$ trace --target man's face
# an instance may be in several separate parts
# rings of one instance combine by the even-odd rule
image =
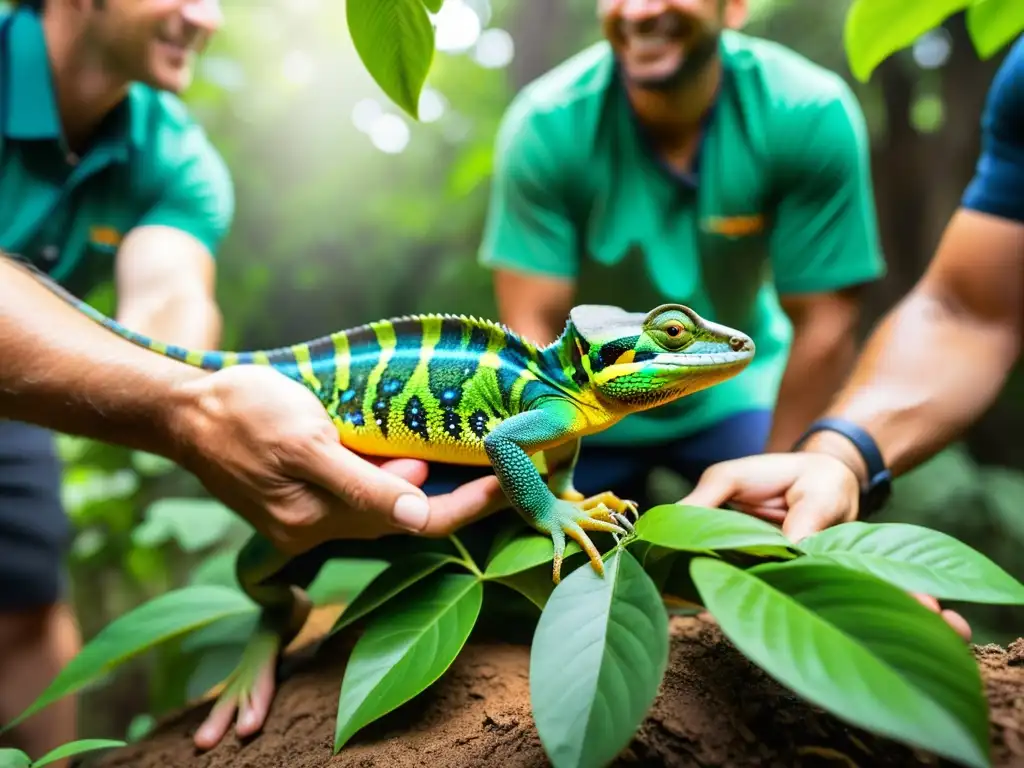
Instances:
[[[204,47],[223,22],[219,0],[87,0],[89,6],[86,16],[87,34],[99,54],[111,69],[129,80],[142,82],[153,87],[177,93],[182,92],[191,82],[195,57]]]
[[[746,0],[598,0],[598,12],[604,31],[629,81],[635,86],[652,89],[661,89],[683,85],[703,70],[706,64],[716,56],[719,37],[723,28],[739,26],[745,18]]]

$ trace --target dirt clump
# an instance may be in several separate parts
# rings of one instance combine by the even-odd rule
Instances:
[[[332,756],[334,724],[343,670],[352,641],[333,638],[313,657],[302,658],[281,684],[263,733],[242,743],[232,734],[207,754],[195,750],[190,739],[210,707],[208,702],[167,719],[144,741],[110,753],[97,762],[103,768],[320,768],[407,768],[427,766],[434,768],[538,768],[549,765],[530,714],[528,646],[474,637],[447,673],[425,693],[358,733],[338,756]],[[734,650],[711,619],[674,617],[670,664],[657,700],[629,746],[620,755],[613,766],[761,768],[948,765],[930,756],[847,725],[789,692]],[[1004,649],[995,645],[975,646],[991,707],[992,758],[996,768],[1024,768],[1024,638]]]

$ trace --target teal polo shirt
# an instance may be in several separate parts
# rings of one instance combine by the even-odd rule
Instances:
[[[114,260],[121,239],[133,228],[149,225],[173,226],[194,236],[214,253],[228,230],[233,216],[234,199],[230,176],[224,162],[177,97],[136,83],[131,86],[127,98],[106,118],[89,150],[73,163],[64,146],[40,17],[28,8],[0,13],[0,248],[22,255],[80,297],[113,274]]]
[[[688,435],[743,410],[774,408],[792,339],[792,329],[778,296],[831,291],[881,278],[885,270],[874,214],[865,122],[853,94],[838,75],[777,44],[729,31],[720,42],[724,73],[713,109],[706,120],[693,175],[676,174],[651,151],[620,82],[612,51],[605,41],[589,47],[521,90],[506,112],[497,136],[490,202],[479,258],[485,266],[575,280],[577,303],[611,304],[642,313],[666,301],[686,304],[704,316],[750,333],[758,348],[753,362],[741,375],[709,389],[626,419],[590,440],[608,444],[659,442]]]

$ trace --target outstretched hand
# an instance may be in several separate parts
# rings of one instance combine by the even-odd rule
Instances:
[[[795,543],[812,534],[832,526],[858,519],[860,487],[852,468],[839,459],[826,453],[796,452],[758,455],[722,462],[708,468],[692,491],[679,504],[716,508],[727,506],[780,525],[784,534]],[[924,605],[942,616],[966,642],[971,638],[970,626],[962,616],[952,610],[943,610],[933,597],[917,593],[911,593]]]
[[[183,383],[181,400],[177,405],[174,432],[179,437],[181,464],[198,477],[208,491],[242,516],[285,554],[298,554],[331,539],[373,539],[400,532],[439,538],[508,504],[494,476],[477,479],[443,495],[428,498],[419,486],[427,479],[427,463],[408,459],[382,460],[363,457],[341,446],[335,427],[317,398],[302,386],[270,368],[238,365]]]

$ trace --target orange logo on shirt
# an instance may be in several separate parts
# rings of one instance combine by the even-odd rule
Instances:
[[[121,233],[113,227],[98,225],[93,225],[90,229],[90,242],[102,246],[117,247],[120,243],[122,239]]]
[[[760,214],[755,215],[724,217],[707,217],[704,221],[704,229],[712,233],[732,237],[748,236],[762,232],[765,227],[766,220],[764,215]]]

